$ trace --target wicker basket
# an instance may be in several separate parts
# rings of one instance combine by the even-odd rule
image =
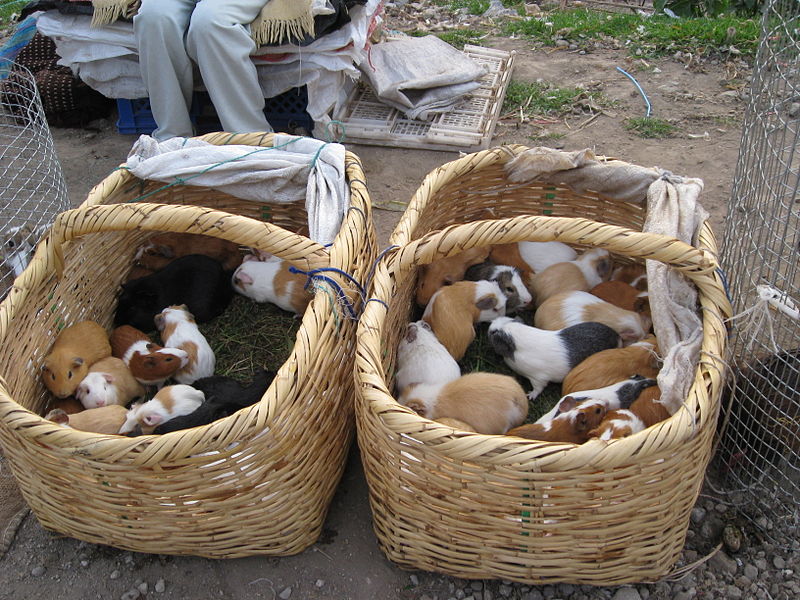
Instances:
[[[668,572],[679,556],[710,452],[718,411],[725,329],[721,318],[730,308],[716,273],[715,246],[710,228],[704,224],[698,249],[667,236],[637,232],[617,225],[641,228],[645,210],[637,204],[614,203],[563,187],[540,184],[517,185],[507,182],[503,165],[526,147],[514,146],[471,154],[434,170],[425,178],[390,239],[400,249],[378,263],[369,301],[360,320],[356,361],[358,438],[369,486],[376,534],[387,557],[404,567],[431,570],[465,578],[499,578],[534,584],[559,582],[610,585],[654,580]],[[467,433],[427,420],[398,404],[392,396],[395,350],[412,310],[417,266],[471,247],[518,241],[558,240],[572,244],[600,246],[632,260],[645,257],[668,263],[686,274],[698,287],[704,326],[701,361],[684,408],[664,422],[630,438],[608,442],[594,440],[582,445],[526,441],[518,438]],[[502,219],[481,221],[488,206]]]
[[[163,435],[134,438],[101,435],[66,429],[40,418],[49,397],[39,380],[38,368],[58,329],[83,319],[94,319],[110,329],[118,286],[126,275],[137,247],[154,231],[203,233],[273,252],[305,270],[331,266],[362,280],[373,263],[376,245],[369,200],[359,159],[348,152],[346,166],[352,205],[333,244],[327,248],[289,231],[307,223],[304,205],[254,204],[208,189],[139,180],[120,168],[95,188],[81,208],[60,214],[52,231],[0,309],[0,441],[27,503],[44,527],[73,537],[135,551],[226,558],[258,554],[287,555],[300,552],[318,539],[331,498],[342,473],[353,431],[352,372],[356,322],[335,313],[328,293],[316,294],[302,320],[291,354],[260,403],[206,426]],[[203,137],[209,142],[272,146],[272,136],[213,134]],[[343,276],[325,273],[346,288],[353,287]],[[143,195],[156,204],[130,203]],[[359,309],[359,297],[350,296]]]

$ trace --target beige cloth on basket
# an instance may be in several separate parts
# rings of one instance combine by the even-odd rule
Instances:
[[[272,43],[279,43],[292,38],[303,38],[306,34],[314,36],[314,18],[312,12],[312,0],[269,0],[262,9],[260,14],[251,25],[251,35],[257,45]],[[102,26],[113,22],[121,17],[132,17],[138,9],[141,0],[92,0],[93,11],[92,26]]]
[[[680,177],[658,168],[646,168],[615,160],[598,160],[590,149],[567,152],[537,146],[523,152],[507,164],[508,180],[515,182],[537,181],[568,186],[578,193],[592,191],[607,199],[626,202],[647,203],[647,215],[643,232],[666,234],[694,246],[698,230],[709,215],[697,201],[703,186],[702,180]],[[697,291],[681,273],[658,261],[646,260],[653,326],[663,357],[663,365],[657,378],[662,392],[661,401],[672,415],[682,406],[693,381],[703,336],[701,320],[697,313]]]

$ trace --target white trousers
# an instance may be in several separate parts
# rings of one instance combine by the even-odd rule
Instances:
[[[142,76],[148,91],[153,114],[157,127],[152,136],[161,141],[174,137],[188,137],[194,134],[189,115],[193,86],[192,59],[198,65],[201,76],[225,131],[240,133],[249,132],[273,131],[263,113],[265,103],[255,67],[250,57],[255,48],[248,26],[258,15],[267,0],[142,0],[140,8],[133,21]]]

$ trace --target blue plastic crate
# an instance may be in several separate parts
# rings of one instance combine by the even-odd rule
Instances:
[[[265,100],[265,114],[273,129],[284,132],[294,132],[299,126],[311,132],[315,124],[307,112],[307,88],[303,86]],[[151,112],[149,98],[132,100],[117,99],[119,117],[116,123],[119,134],[151,134],[157,127]],[[221,126],[207,92],[194,92],[190,116],[198,134],[221,130]]]

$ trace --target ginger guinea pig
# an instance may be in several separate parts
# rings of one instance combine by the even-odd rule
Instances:
[[[126,419],[127,409],[119,405],[109,405],[103,407],[93,408],[72,414],[68,414],[60,409],[51,410],[44,418],[64,427],[68,427],[78,430],[102,434],[117,434]]]
[[[46,387],[58,398],[64,398],[73,394],[80,383],[88,373],[89,367],[99,360],[111,355],[111,348],[106,330],[96,322],[86,320],[67,327],[59,333],[49,353],[45,358],[42,367],[42,379]]]
[[[313,296],[312,292],[305,288],[307,277],[303,274],[290,272],[290,262],[260,251],[257,255],[247,255],[242,263],[233,274],[231,281],[234,289],[239,293],[259,303],[269,302],[276,305],[282,309],[300,315],[304,313]]]
[[[439,259],[428,265],[424,265],[419,268],[419,274],[416,301],[421,306],[427,306],[434,294],[444,286],[448,286],[464,279],[465,271],[471,266],[483,262],[489,254],[489,248],[471,248],[456,255]]]
[[[86,409],[90,409],[112,405],[126,405],[133,399],[143,397],[146,391],[142,385],[135,379],[127,365],[119,358],[109,356],[97,362],[90,367],[89,372],[76,389],[75,395]]]

